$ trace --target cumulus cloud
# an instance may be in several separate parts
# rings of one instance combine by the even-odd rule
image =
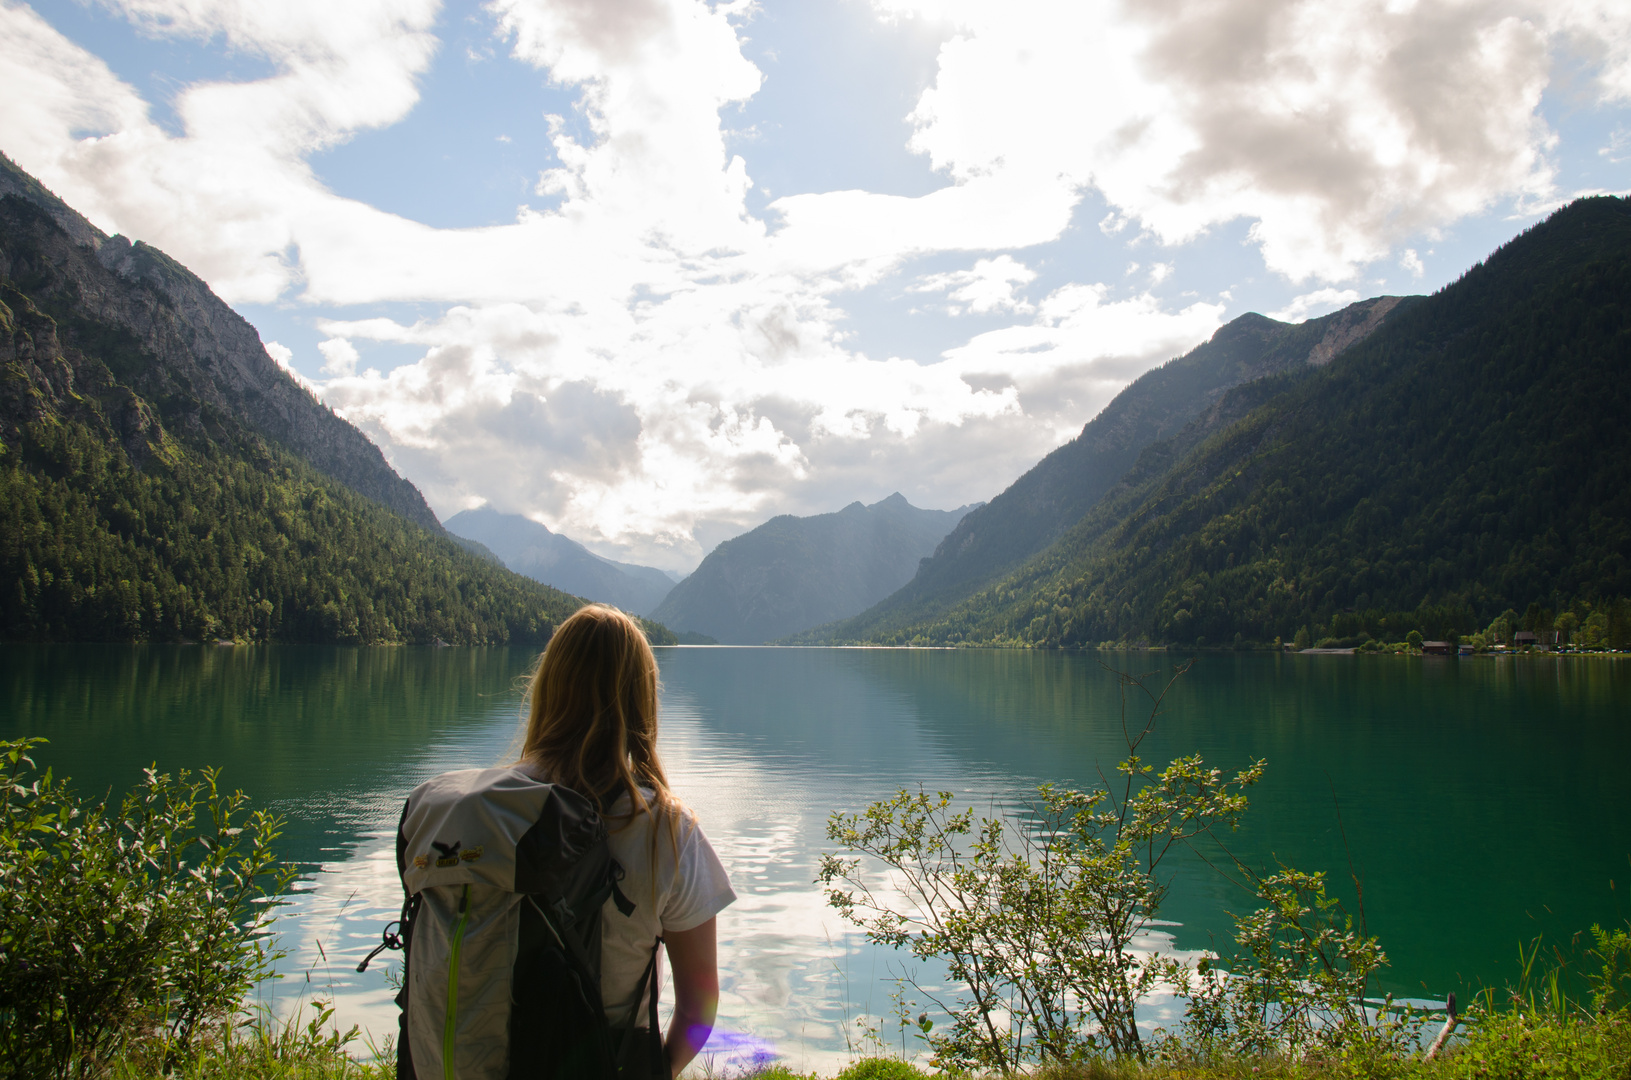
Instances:
[[[1158,0],[1146,3],[1057,5],[1040,0],[874,0],[882,12],[948,20],[960,30],[941,50],[938,78],[917,104],[913,145],[959,182],[1023,176],[1039,194],[1095,187],[1116,209],[1101,227],[1113,232],[1135,222],[1165,244],[1180,244],[1224,222],[1245,219],[1268,267],[1294,280],[1347,280],[1405,235],[1485,209],[1498,199],[1550,192],[1549,133],[1535,111],[1549,73],[1549,28],[1606,48],[1605,92],[1616,92],[1626,18],[1603,5],[1582,4],[1566,19],[1547,6],[1455,0]]]
[[[324,373],[333,376],[346,376],[354,374],[360,357],[358,351],[350,341],[343,338],[331,338],[320,342],[317,346],[325,361],[322,368]]]
[[[1310,287],[1276,316],[1299,320],[1359,298],[1349,283],[1364,265],[1389,256],[1420,272],[1407,239],[1503,201],[1555,198],[1552,139],[1536,108],[1560,51],[1582,57],[1599,100],[1631,100],[1631,19],[1597,0],[1161,0],[1081,4],[1023,0],[873,0],[882,18],[923,18],[946,30],[934,77],[912,107],[910,144],[941,176],[939,188],[916,197],[861,190],[805,191],[751,212],[752,163],[730,149],[722,117],[758,94],[765,76],[743,53],[751,0],[490,0],[491,45],[576,97],[576,118],[549,121],[550,162],[532,181],[549,210],[519,209],[512,224],[438,230],[328,191],[309,164],[313,153],[408,116],[437,49],[438,1],[106,0],[146,35],[216,45],[266,61],[266,77],[180,85],[172,103],[180,134],[156,124],[140,94],[17,0],[0,0],[0,80],[24,106],[0,111],[0,146],[103,228],[154,242],[205,277],[227,300],[322,305],[323,397],[370,433],[442,512],[485,503],[539,517],[604,551],[685,569],[713,539],[782,512],[812,513],[900,488],[921,505],[949,505],[988,497],[1086,421],[1133,376],[1205,339],[1224,319],[1224,303],[1173,304],[1148,292],[1172,280],[1188,240],[1240,220],[1270,271]],[[871,289],[944,297],[945,309],[1003,323],[935,355],[874,356],[852,342],[845,309]],[[1144,248],[1118,291],[1035,253],[1066,235],[1090,191],[1109,205],[1093,242]],[[385,372],[359,369],[358,342],[413,346],[420,359]],[[339,317],[358,305],[424,301],[419,320]],[[911,258],[957,254],[962,269],[901,281]]]
[[[970,270],[928,275],[909,288],[914,292],[947,292],[949,298],[975,313],[985,314],[1001,310],[1028,313],[1035,310],[1034,306],[1015,294],[1015,286],[1027,285],[1036,279],[1035,272],[1007,254],[991,259],[979,259]],[[950,309],[953,314],[959,314],[961,309],[955,306]]]

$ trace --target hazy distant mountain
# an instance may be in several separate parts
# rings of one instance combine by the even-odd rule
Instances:
[[[523,516],[501,513],[488,507],[460,512],[444,523],[449,533],[479,543],[514,571],[577,596],[612,605],[635,614],[648,615],[674,587],[674,581],[662,571],[650,567],[616,562],[594,554],[582,545]]]
[[[760,644],[859,612],[910,580],[920,562],[969,510],[938,511],[914,508],[898,493],[868,507],[856,501],[838,512],[804,518],[783,515],[720,545],[652,611],[652,617],[678,630],[704,634],[727,644]]]
[[[1087,513],[1133,465],[1147,446],[1176,435],[1220,400],[1229,389],[1277,373],[1323,366],[1341,351],[1361,341],[1418,298],[1380,297],[1358,302],[1338,312],[1299,324],[1283,323],[1255,313],[1244,314],[1219,329],[1209,341],[1135,380],[1088,423],[1078,437],[1048,455],[992,500],[964,517],[905,587],[844,624],[801,636],[802,641],[875,639],[897,628],[929,620],[1005,575],[1058,539]]]

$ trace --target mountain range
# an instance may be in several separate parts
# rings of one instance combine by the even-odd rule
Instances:
[[[1213,409],[1228,389],[1276,374],[1324,365],[1344,349],[1364,340],[1390,317],[1419,298],[1380,297],[1355,303],[1337,313],[1293,325],[1248,312],[1219,329],[1208,342],[1136,379],[1085,425],[1081,435],[1050,453],[1000,494],[962,519],[906,586],[848,622],[799,637],[800,641],[881,639],[934,617],[1007,574],[1058,539],[1112,488],[1150,445],[1177,435],[1192,421]]]
[[[722,543],[652,611],[650,616],[681,633],[700,634],[726,644],[759,644],[862,611],[910,581],[922,561],[971,508],[943,511],[916,508],[897,492],[870,506],[855,502],[837,512],[807,517],[781,515],[742,535]]]
[[[1186,357],[1135,382],[1070,447],[1062,448],[949,536],[909,586],[853,619],[798,636],[800,641],[1058,646],[1141,641],[1204,645],[1305,638],[1399,640],[1411,628],[1431,638],[1473,632],[1492,619],[1550,628],[1554,612],[1601,622],[1605,640],[1631,640],[1631,385],[1631,205],[1600,196],[1569,204],[1430,297],[1351,308],[1330,319],[1317,347],[1304,350],[1320,321],[1293,328],[1245,315]],[[1160,390],[1169,368],[1213,367],[1220,348],[1243,347],[1245,380],[1216,380],[1204,396]],[[1165,427],[1151,423],[1102,454],[1088,434],[1118,416],[1150,414],[1137,403],[1151,395],[1185,401]],[[1028,500],[1043,507],[1018,541],[1005,533],[999,513],[1022,521]],[[1065,457],[1088,482],[1049,481],[1048,471],[1067,476]],[[985,519],[995,555],[976,561]],[[1106,485],[1102,479],[1132,457],[1130,466]]]
[[[648,616],[676,584],[673,578],[652,567],[617,562],[592,553],[581,544],[521,515],[505,514],[488,507],[463,511],[448,519],[444,526],[455,536],[477,542],[511,570],[574,595],[615,606],[631,613]]]
[[[1430,297],[1378,297],[1299,325],[1243,314],[1195,349],[1134,381],[1080,432],[986,504],[940,512],[913,508],[901,495],[808,518],[778,517],[718,547],[678,586],[654,569],[611,562],[532,521],[483,509],[455,516],[451,533],[365,436],[321,403],[264,352],[256,332],[184,268],[151,246],[104,234],[0,155],[0,581],[0,636],[32,640],[543,641],[583,595],[649,614],[701,641],[1065,647],[1146,642],[1196,646],[1467,634],[1490,622],[1536,629],[1577,624],[1604,641],[1631,645],[1631,389],[1631,207],[1611,196],[1572,202]],[[676,640],[651,622],[653,640]]]
[[[267,355],[255,330],[187,270],[150,245],[104,234],[0,155],[0,516],[0,581],[0,635],[12,640],[265,640],[312,642],[542,643],[581,600],[516,574],[447,535],[415,487],[393,471],[376,445],[314,398]],[[659,627],[648,627],[655,640],[674,640]]]

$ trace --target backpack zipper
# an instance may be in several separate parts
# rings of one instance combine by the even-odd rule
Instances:
[[[445,1080],[456,1080],[454,1057],[456,1022],[457,980],[460,948],[468,917],[469,884],[463,887],[459,910],[459,918],[456,924],[451,944],[443,1038],[443,1068]]]

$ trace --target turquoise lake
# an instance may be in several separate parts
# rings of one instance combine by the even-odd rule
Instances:
[[[1151,762],[1195,752],[1229,772],[1265,757],[1269,769],[1230,848],[1251,865],[1324,869],[1350,901],[1349,854],[1363,885],[1367,921],[1392,959],[1383,987],[1407,997],[1438,998],[1511,979],[1519,940],[1560,937],[1624,916],[1631,861],[1631,662],[1599,658],[1204,655],[1174,687],[1142,755]],[[740,901],[720,917],[724,993],[717,1053],[768,1049],[808,1068],[838,1059],[857,1038],[856,1019],[886,1013],[893,976],[935,980],[906,957],[867,947],[826,905],[813,881],[828,815],[919,784],[980,802],[1015,801],[1044,781],[1091,786],[1124,755],[1116,680],[1102,663],[1164,678],[1179,657],[1164,653],[662,648],[663,753],[676,789],[698,813],[732,875]],[[400,904],[391,837],[404,794],[427,775],[506,760],[518,730],[521,681],[536,655],[523,649],[7,645],[0,649],[0,737],[45,736],[52,742],[37,756],[86,792],[128,789],[150,762],[165,770],[221,765],[227,782],[288,819],[282,849],[304,872],[280,919],[285,978],[262,991],[282,1011],[312,998],[336,999],[340,1017],[382,1036],[395,1027],[383,973],[352,970]],[[1178,863],[1156,945],[1194,951],[1228,940],[1231,912],[1249,910],[1252,898],[1194,858]],[[1171,1019],[1171,1003],[1151,1002],[1151,1021]]]

